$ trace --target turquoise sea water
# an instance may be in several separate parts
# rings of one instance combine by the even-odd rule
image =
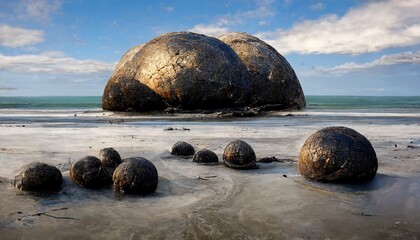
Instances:
[[[48,96],[49,97],[0,97],[0,109],[63,109],[82,109],[101,108],[101,96],[56,96],[52,97]]]
[[[373,97],[367,96],[307,96],[307,110],[347,110],[356,109],[365,110],[374,109],[378,110],[383,109],[413,109],[420,110],[420,96],[407,97],[385,96],[377,96]],[[101,96],[58,96],[56,97],[0,97],[0,109],[81,109],[94,109],[101,108]]]
[[[361,109],[359,110],[368,109],[420,109],[420,96],[406,96],[402,97],[396,96],[306,96],[307,103],[307,107],[310,109],[328,110],[329,109],[340,109],[344,110],[349,109]]]

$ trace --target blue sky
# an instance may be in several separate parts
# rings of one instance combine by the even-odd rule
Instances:
[[[0,0],[0,96],[79,95],[101,95],[105,85],[117,62],[129,48],[146,42],[161,34],[176,31],[191,31],[216,37],[230,31],[241,31],[256,35],[277,49],[291,64],[298,76],[306,95],[420,95],[420,1],[416,0],[239,0],[216,1],[184,0],[171,1],[62,0]]]

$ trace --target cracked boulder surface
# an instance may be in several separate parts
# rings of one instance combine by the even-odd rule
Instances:
[[[105,88],[102,99],[102,105],[103,109],[117,111],[127,111],[131,110],[143,112],[146,111],[157,110],[167,108],[162,98],[146,85],[135,79],[135,76],[139,67],[139,62],[140,50],[143,48],[144,44],[132,48],[125,53],[117,65]]]
[[[120,61],[105,88],[102,101],[102,107],[107,110],[118,111],[125,111],[129,109],[140,111],[158,110],[167,107],[178,107],[182,109],[206,109],[245,106],[249,100],[251,77],[244,64],[235,52],[223,42],[215,38],[188,32],[175,32],[162,35],[150,41],[144,45],[140,45],[129,50]]]
[[[251,76],[251,105],[258,106],[269,104],[278,104],[282,109],[294,107],[301,109],[305,107],[306,103],[303,91],[298,79],[293,69],[287,60],[271,46],[256,37],[246,33],[240,32],[232,32],[220,36],[219,39],[226,43],[235,51],[247,68]]]
[[[378,166],[378,160],[374,149],[368,139],[361,134],[354,130],[349,128],[338,126],[324,128],[311,135],[304,144],[299,155],[298,166],[299,173],[306,178],[317,181],[324,182],[346,182],[353,183],[369,181],[375,176]]]

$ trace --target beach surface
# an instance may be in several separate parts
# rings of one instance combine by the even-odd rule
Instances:
[[[272,112],[265,116],[249,118],[212,118],[202,114],[148,115],[121,114],[96,110],[6,110],[0,110],[0,239],[288,239],[417,239],[420,235],[420,134],[420,112],[400,111],[322,111]],[[379,168],[376,176],[371,182],[356,185],[315,183],[304,179],[297,171],[297,161],[300,149],[307,138],[316,131],[329,126],[344,126],[352,128],[364,135],[371,141],[379,160]],[[145,197],[116,195],[111,187],[94,190],[81,188],[71,181],[68,172],[70,164],[87,155],[98,156],[100,149],[113,146],[123,158],[143,156],[154,163],[159,173],[159,184],[156,193]],[[63,188],[59,193],[41,194],[17,191],[10,183],[19,168],[32,161],[41,161],[57,166],[63,173]],[[259,163],[259,168],[252,170],[236,170],[225,167],[222,163],[223,151],[228,142],[241,138],[252,146],[258,158],[275,157],[280,161],[271,163]],[[211,166],[192,163],[192,157],[173,156],[168,153],[172,145],[179,140],[188,141],[198,150],[206,148],[215,152],[219,157],[220,164]]]

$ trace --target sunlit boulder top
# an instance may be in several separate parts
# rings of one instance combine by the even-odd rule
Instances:
[[[224,35],[219,39],[189,32],[174,32],[159,36],[144,44],[131,48],[121,59],[106,86],[103,94],[102,105],[104,109],[115,111],[125,111],[129,110],[142,112],[170,108],[189,110],[226,108],[275,104],[282,108],[288,108],[295,107],[299,109],[305,106],[304,95],[296,75],[288,62],[273,48],[257,38],[245,33],[231,33]]]

